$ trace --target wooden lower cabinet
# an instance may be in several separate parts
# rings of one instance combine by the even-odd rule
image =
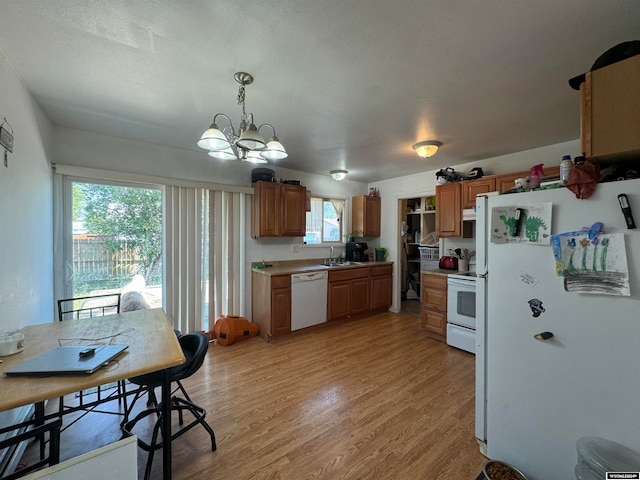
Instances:
[[[336,320],[334,319],[349,317],[350,313],[351,297],[351,281],[347,280],[341,281],[334,280],[329,282],[328,287],[328,320]]]
[[[331,270],[328,277],[327,308],[327,320],[349,319],[355,316],[361,316],[375,310],[387,309],[392,305],[393,268],[392,264],[356,267],[355,268]],[[291,333],[291,302],[292,298],[291,275],[267,275],[253,270],[252,275],[252,321],[260,327],[259,335],[266,340]]]
[[[252,272],[252,321],[260,327],[259,335],[267,341],[274,337],[285,335],[291,332],[291,275],[270,276]]]
[[[370,308],[373,310],[388,308],[391,306],[392,302],[393,276],[393,265],[380,265],[371,267],[371,303]]]
[[[286,334],[291,332],[291,297],[292,293],[291,286],[291,275],[272,277],[271,288],[271,309],[272,315],[271,322],[273,335],[276,336]]]
[[[447,277],[423,273],[422,276],[422,327],[427,333],[431,337],[441,341],[446,341],[447,315]]]
[[[337,270],[329,271],[328,288],[328,321],[344,318],[350,318],[354,315],[369,311],[370,307],[370,268],[355,268],[357,269]]]

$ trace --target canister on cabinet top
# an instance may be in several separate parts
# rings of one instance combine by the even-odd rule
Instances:
[[[564,155],[561,162],[560,167],[560,179],[565,186],[568,183],[570,174],[571,168],[573,164],[569,155]]]

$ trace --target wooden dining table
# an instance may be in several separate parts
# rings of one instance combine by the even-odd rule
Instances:
[[[171,439],[171,388],[168,368],[184,363],[185,358],[172,326],[162,309],[150,309],[122,313],[100,317],[25,326],[24,350],[14,355],[2,357],[0,365],[0,411],[37,403],[82,390],[157,371],[163,371],[162,404],[163,438]],[[44,377],[9,377],[3,374],[6,369],[61,345],[95,345],[110,344],[127,344],[128,348],[114,360],[91,375],[56,375]],[[163,479],[171,479],[171,441],[163,441]]]

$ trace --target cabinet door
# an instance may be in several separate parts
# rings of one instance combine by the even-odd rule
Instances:
[[[273,287],[271,295],[272,308],[271,312],[272,316],[273,336],[291,333],[291,288],[290,287]]]
[[[381,210],[380,203],[380,197],[361,195],[352,197],[352,232],[363,232],[357,236],[380,236],[380,214]]]
[[[367,277],[355,279],[351,281],[351,297],[350,314],[353,315],[365,312],[370,309],[370,297],[369,293],[370,289],[370,280],[368,276]]]
[[[462,208],[472,208],[476,206],[476,196],[479,194],[487,193],[495,190],[495,178],[490,177],[488,178],[484,178],[462,182]]]
[[[280,186],[278,183],[260,181],[253,184],[254,190],[254,195],[252,201],[252,237],[273,236],[280,236],[280,220],[281,211]]]
[[[447,281],[446,277],[439,277],[434,275],[424,274],[422,276],[422,301],[423,307],[446,313],[447,307]]]
[[[436,230],[439,237],[462,237],[462,215],[461,192],[461,183],[457,182],[436,186]]]
[[[363,236],[380,236],[380,224],[381,206],[380,197],[374,196],[365,196],[364,221],[363,231],[364,230]]]
[[[350,280],[329,282],[328,287],[328,320],[334,320],[340,318],[345,318],[349,316],[350,312],[351,282]]]
[[[372,276],[371,281],[371,309],[388,308],[392,303],[392,289],[393,283],[392,274]]]
[[[581,144],[583,154],[588,157],[595,157],[627,153],[640,150],[640,90],[637,86],[640,75],[640,56],[635,56],[611,65],[586,73],[586,82],[581,85]]]
[[[306,226],[306,189],[302,186],[281,184],[282,220],[282,224],[280,232],[281,236],[300,236],[304,238]]]
[[[446,313],[440,312],[426,308],[423,308],[422,313],[422,327],[426,330],[437,335],[437,336],[442,338],[446,338]]]
[[[496,176],[495,180],[496,184],[496,190],[503,193],[515,187],[515,180],[518,178],[528,177],[530,173],[529,171],[516,172],[516,173],[500,175]]]

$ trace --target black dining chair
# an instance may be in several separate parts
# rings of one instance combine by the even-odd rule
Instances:
[[[120,313],[121,303],[121,293],[115,293],[103,294],[71,298],[61,299],[57,301],[58,311],[58,320],[61,321],[74,319],[79,320]],[[117,383],[117,393],[109,395],[121,402],[123,402],[124,410],[127,411],[126,390],[126,382],[123,380]],[[66,406],[64,402],[64,397],[59,397],[59,414],[61,418],[66,409],[77,407]],[[80,390],[77,394],[80,409],[84,406],[84,397],[86,393]],[[99,402],[102,401],[102,387],[98,386],[96,389],[96,397]],[[121,412],[100,411],[95,409],[95,407],[91,407],[90,411],[105,413],[121,414]],[[74,424],[77,419],[62,429],[63,430]]]
[[[208,351],[209,341],[207,336],[198,332],[193,332],[182,335],[178,339],[186,360],[183,364],[170,368],[169,373],[171,382],[177,384],[171,395],[171,410],[178,413],[180,429],[171,435],[170,441],[174,440],[195,426],[199,424],[207,431],[211,439],[211,451],[217,450],[214,432],[205,420],[206,410],[193,402],[180,381],[193,375],[201,366]],[[129,416],[137,400],[143,395],[145,391],[149,392],[162,385],[163,371],[158,371],[136,377],[130,378],[130,382],[142,387],[134,397],[126,414],[122,425],[123,437],[138,435],[138,446],[149,453],[145,470],[145,480],[150,478],[154,452],[163,447],[163,442],[168,440],[162,435],[162,440],[158,438],[162,428],[162,410],[160,404],[143,410],[130,420]],[[151,415],[156,415],[156,420],[152,430],[151,440],[147,442],[141,439],[141,430],[137,434],[134,430],[139,421]],[[183,414],[186,410],[193,415],[193,421],[184,427]],[[183,394],[182,398],[174,394],[179,391]]]

